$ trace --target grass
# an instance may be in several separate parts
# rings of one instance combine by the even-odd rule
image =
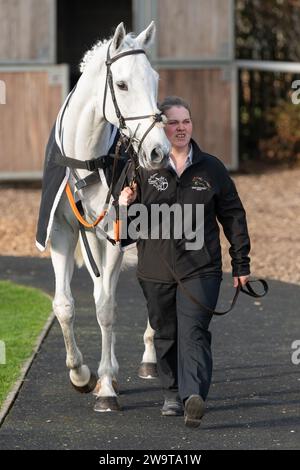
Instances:
[[[48,296],[37,289],[29,288],[15,284],[9,281],[0,281],[0,341],[5,342],[6,356],[6,363],[2,365],[3,359],[0,355],[0,408],[10,389],[20,375],[21,368],[24,363],[32,354],[38,337],[52,309],[51,302]]]

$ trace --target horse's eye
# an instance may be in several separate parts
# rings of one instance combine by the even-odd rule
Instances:
[[[126,83],[127,82],[122,81],[118,81],[120,82],[117,82],[117,85],[120,90],[124,91],[128,91],[128,87]]]

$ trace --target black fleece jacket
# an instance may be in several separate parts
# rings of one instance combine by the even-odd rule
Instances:
[[[250,241],[247,228],[246,215],[234,184],[222,162],[216,157],[201,151],[196,142],[192,140],[193,152],[192,164],[184,170],[180,178],[171,167],[150,171],[140,168],[137,173],[138,197],[136,201],[147,206],[149,215],[152,204],[166,204],[170,206],[176,203],[182,207],[182,213],[184,204],[192,205],[194,209],[196,204],[204,204],[204,243],[201,249],[193,250],[187,249],[186,242],[192,242],[186,239],[183,230],[181,239],[174,238],[174,221],[171,230],[171,239],[163,239],[160,234],[160,239],[139,239],[137,244],[138,252],[138,265],[137,274],[139,278],[156,282],[173,283],[174,279],[170,271],[163,260],[163,258],[182,280],[194,277],[202,277],[222,275],[222,263],[218,221],[222,226],[226,237],[230,244],[229,252],[232,260],[232,276],[250,275],[250,259],[248,255],[250,250]],[[193,210],[193,228],[196,229],[196,211]],[[161,225],[165,224],[162,219]]]

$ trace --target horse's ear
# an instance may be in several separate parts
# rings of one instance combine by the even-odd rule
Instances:
[[[126,34],[126,33],[123,22],[121,22],[117,27],[114,34],[112,41],[112,51],[115,52],[119,49],[123,41]]]
[[[146,48],[150,46],[154,39],[156,31],[156,27],[154,21],[152,21],[148,27],[142,32],[138,35],[136,39],[139,44],[142,48]]]

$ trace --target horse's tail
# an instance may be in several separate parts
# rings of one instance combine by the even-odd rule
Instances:
[[[74,255],[75,261],[78,267],[81,268],[84,264],[84,259],[82,253],[81,247],[80,245],[80,241],[78,240],[75,250]]]

